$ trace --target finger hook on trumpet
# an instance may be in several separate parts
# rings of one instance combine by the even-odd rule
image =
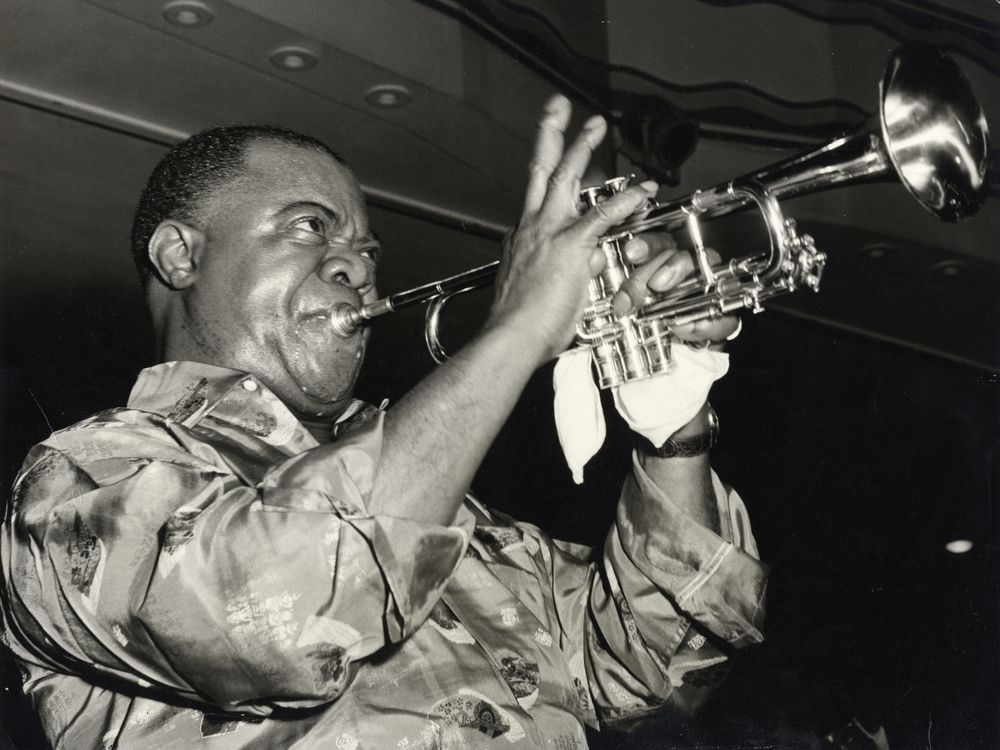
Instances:
[[[698,217],[699,213],[694,207],[696,202],[692,199],[692,205],[685,209],[687,216],[687,230],[693,244],[693,251],[703,283],[704,293],[710,291],[715,280],[715,275],[703,241]]]

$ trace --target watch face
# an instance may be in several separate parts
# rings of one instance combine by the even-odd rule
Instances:
[[[670,438],[668,438],[664,444],[654,450],[654,452],[658,457],[665,458],[676,457],[678,454],[678,447],[677,442]]]

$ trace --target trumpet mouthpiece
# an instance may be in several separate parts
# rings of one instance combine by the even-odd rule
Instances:
[[[331,310],[330,317],[330,324],[336,334],[344,337],[348,337],[354,334],[360,327],[364,319],[360,311],[355,307],[347,303],[340,303]]]

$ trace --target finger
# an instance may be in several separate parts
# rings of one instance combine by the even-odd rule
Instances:
[[[566,151],[556,168],[551,171],[547,183],[547,192],[541,209],[542,213],[561,219],[568,215],[575,218],[580,201],[581,180],[595,149],[603,139],[607,130],[606,122],[603,117],[595,115],[586,121],[577,137]]]
[[[611,227],[623,222],[641,206],[657,191],[658,187],[654,181],[647,181],[620,192],[590,208],[568,231],[573,241],[586,244],[594,243]]]
[[[692,275],[697,267],[692,250],[678,250],[675,245],[673,249],[664,251],[654,259],[635,269],[627,280],[622,285],[612,301],[614,313],[619,316],[633,312],[635,308],[644,304],[651,293],[664,293],[669,291]],[[710,264],[714,265],[720,261],[719,253],[709,248],[705,248]],[[664,245],[669,244],[661,240]]]
[[[654,260],[635,270],[621,287],[612,300],[613,309],[616,315],[620,316],[632,313],[638,307],[646,303],[652,293],[662,293],[668,291],[692,274],[696,265],[689,251],[674,249],[665,251]]]
[[[664,232],[647,232],[633,237],[624,244],[622,251],[626,259],[631,263],[637,265],[643,264],[666,250],[678,248],[676,242],[671,234]]]
[[[697,267],[692,250],[678,253],[672,257],[654,274],[650,278],[648,284],[650,291],[661,293],[668,291],[689,277]],[[711,266],[719,263],[721,256],[715,251],[706,247],[706,252]]]
[[[537,212],[541,207],[548,189],[549,177],[559,164],[563,156],[564,134],[570,120],[571,108],[569,101],[563,95],[555,95],[547,101],[539,120],[534,152],[529,165],[529,177],[522,217]]]
[[[628,314],[645,302],[650,292],[648,284],[651,277],[656,274],[669,259],[680,252],[677,247],[665,249],[654,258],[635,268],[630,275],[621,285],[612,300],[613,312],[619,317]]]
[[[671,332],[675,337],[683,341],[694,342],[723,342],[738,330],[739,324],[739,319],[735,314],[718,318],[699,320],[673,328]]]
[[[599,246],[595,246],[592,251],[589,262],[590,266],[590,275],[592,279],[603,271],[607,264],[607,258],[602,250]]]

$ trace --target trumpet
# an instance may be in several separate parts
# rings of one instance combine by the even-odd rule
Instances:
[[[598,241],[607,261],[604,271],[589,282],[589,303],[578,325],[574,346],[590,349],[600,388],[609,388],[671,370],[671,332],[680,325],[723,316],[742,309],[761,312],[765,300],[803,288],[818,291],[826,258],[808,234],[799,233],[795,221],[784,216],[778,200],[862,182],[899,181],[920,205],[944,221],[953,222],[974,214],[986,199],[989,134],[985,117],[965,77],[951,58],[927,44],[918,42],[903,46],[891,55],[879,86],[880,101],[877,113],[861,130],[769,167],[665,203],[651,202],[641,211]],[[686,225],[692,243],[696,269],[694,276],[665,294],[649,296],[632,314],[615,316],[610,302],[632,269],[621,249],[634,234],[655,229],[670,231]],[[494,262],[384,298],[358,308],[342,304],[331,313],[331,325],[341,335],[350,335],[366,320],[416,304],[427,303],[425,339],[432,356],[439,364],[447,357],[439,337],[439,319],[445,304],[454,296],[491,285],[499,264]],[[700,221],[747,209],[757,208],[768,232],[770,250],[712,265],[701,239]],[[581,208],[591,207],[626,188],[629,178],[619,177],[581,191]]]

